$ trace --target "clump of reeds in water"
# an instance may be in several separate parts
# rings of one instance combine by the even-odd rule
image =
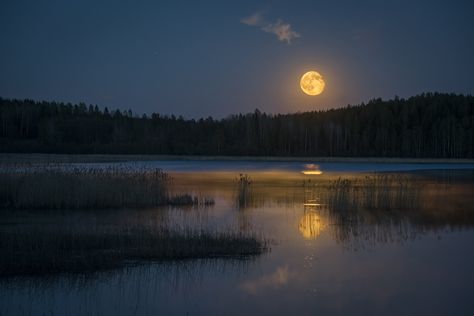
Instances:
[[[267,249],[267,242],[263,239],[249,234],[245,235],[237,232],[216,232],[189,230],[179,231],[165,228],[129,227],[99,228],[85,228],[79,231],[60,229],[47,231],[26,229],[9,232],[0,232],[0,276],[24,275],[33,274],[46,274],[62,272],[81,272],[115,268],[131,263],[136,263],[152,261],[217,258],[227,258],[240,259],[249,258],[259,255]]]
[[[169,187],[170,177],[160,169],[128,169],[115,167],[99,168],[59,168],[39,167],[34,169],[4,170],[0,171],[0,208],[25,209],[80,209],[93,208],[97,209],[106,208],[138,208],[165,205],[213,205],[213,200],[209,198],[202,199],[185,194],[181,196],[170,196],[168,188]]]
[[[396,210],[414,209],[419,207],[420,184],[409,176],[396,174],[376,174],[371,176],[366,176],[362,178],[346,179],[340,178],[329,184],[327,192],[327,202],[332,208],[343,209],[353,209]]]
[[[239,176],[236,180],[237,184],[236,200],[237,208],[242,209],[246,208],[252,204],[253,195],[252,194],[252,188],[251,186],[252,182],[250,176],[246,174],[239,174]]]
[[[331,182],[321,191],[323,199],[328,209],[329,220],[335,229],[333,230],[336,240],[355,249],[360,248],[370,242],[375,243],[381,241],[386,242],[391,240],[411,238],[411,233],[406,224],[409,219],[419,216],[421,184],[412,176],[397,174],[377,174],[368,176],[348,179],[340,178]]]
[[[334,237],[336,241],[347,247],[355,250],[373,246],[380,243],[403,242],[413,239],[420,234],[448,229],[461,229],[472,226],[473,217],[469,207],[472,203],[471,199],[466,199],[467,195],[464,187],[455,194],[446,190],[446,184],[437,178],[437,183],[426,177],[424,172],[422,178],[419,173],[408,174],[394,173],[384,173],[348,178],[340,178],[336,180],[322,179],[308,183],[304,183],[305,188],[311,193],[311,198],[316,197],[321,201],[321,210],[317,211],[323,213],[330,232]]]

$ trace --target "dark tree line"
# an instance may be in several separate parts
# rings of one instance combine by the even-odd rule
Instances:
[[[473,158],[474,112],[474,97],[451,94],[428,93],[405,99],[397,98],[387,101],[379,99],[372,100],[366,104],[322,111],[288,114],[269,115],[256,109],[254,113],[234,115],[218,120],[211,118],[186,120],[182,117],[164,116],[155,113],[150,116],[136,117],[129,111],[111,111],[82,103],[77,105],[52,102],[37,102],[30,100],[20,100],[0,99],[0,152],[7,152],[157,154],[304,156],[377,157],[416,157]]]

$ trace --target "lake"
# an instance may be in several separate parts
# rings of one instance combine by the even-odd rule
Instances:
[[[196,207],[160,207],[138,210],[4,211],[0,220],[0,229],[11,230],[27,227],[37,230],[47,226],[56,227],[123,225],[131,223],[218,231],[237,230],[262,236],[269,241],[270,250],[254,258],[240,259],[207,259],[155,262],[134,262],[123,268],[94,272],[0,279],[0,315],[188,315],[316,315],[407,315],[420,314],[443,315],[474,315],[474,196],[474,164],[384,163],[336,163],[224,161],[132,161],[119,163],[89,163],[57,164],[53,168],[104,168],[115,165],[132,173],[134,169],[161,168],[172,176],[172,191],[177,192],[190,192],[197,196],[213,197],[215,205]]]

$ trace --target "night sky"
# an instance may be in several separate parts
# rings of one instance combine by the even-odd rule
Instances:
[[[376,97],[391,98],[395,96],[406,97],[428,91],[474,93],[474,1],[214,1],[33,1],[6,0],[0,2],[0,96],[6,98],[24,98],[93,104],[112,109],[130,109],[138,114],[156,112],[194,118],[211,116],[219,118],[235,113],[250,112],[257,108],[268,113],[307,111],[360,103]],[[326,89],[320,96],[306,96],[299,87],[300,76],[308,70],[315,70],[321,73],[326,82]]]

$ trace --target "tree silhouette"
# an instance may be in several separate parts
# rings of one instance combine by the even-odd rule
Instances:
[[[374,99],[365,104],[329,110],[290,114],[265,114],[256,109],[253,113],[233,115],[217,121],[211,117],[187,120],[180,116],[164,116],[157,113],[141,116],[133,115],[132,111],[111,111],[106,107],[102,112],[97,105],[76,104],[25,100],[0,99],[0,152],[9,152],[136,154],[282,156],[395,157],[473,158],[474,113],[474,97],[452,94],[426,93],[406,99],[396,97],[392,100]]]

